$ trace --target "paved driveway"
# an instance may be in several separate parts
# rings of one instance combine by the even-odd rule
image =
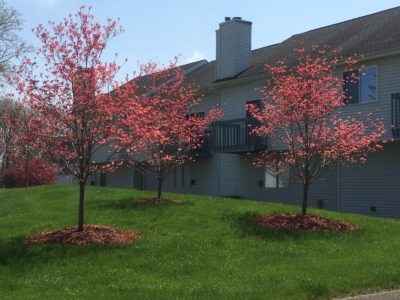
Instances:
[[[377,293],[372,294],[362,295],[351,297],[343,298],[338,300],[400,300],[400,290],[394,290],[392,291],[388,291]]]

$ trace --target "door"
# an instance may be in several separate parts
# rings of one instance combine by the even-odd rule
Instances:
[[[133,181],[134,179],[133,186],[136,189],[143,190],[144,188],[144,177],[142,173],[139,170],[135,169],[134,168]]]

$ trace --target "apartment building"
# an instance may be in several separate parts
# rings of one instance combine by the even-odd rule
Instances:
[[[197,154],[195,161],[189,162],[172,172],[164,183],[164,191],[183,193],[233,197],[294,204],[301,204],[302,186],[290,172],[279,177],[261,168],[257,168],[252,165],[252,154],[265,149],[274,150],[274,144],[269,139],[251,135],[248,126],[252,121],[245,108],[247,103],[257,103],[261,98],[256,89],[262,87],[265,77],[264,64],[273,64],[278,60],[284,58],[290,61],[294,59],[293,49],[301,47],[309,48],[313,45],[328,45],[333,49],[341,48],[344,56],[349,56],[355,53],[364,55],[361,63],[366,66],[359,82],[353,91],[353,101],[343,108],[343,114],[356,116],[359,111],[365,114],[372,112],[374,116],[383,118],[387,132],[387,137],[395,140],[385,144],[383,151],[370,154],[366,163],[352,166],[338,165],[325,173],[319,182],[311,186],[309,198],[310,206],[317,206],[332,210],[371,214],[381,216],[400,217],[400,7],[373,14],[291,36],[281,43],[253,50],[251,48],[251,35],[252,23],[238,17],[226,18],[216,31],[216,60],[209,62],[205,60],[182,66],[188,79],[197,82],[205,96],[201,103],[196,107],[195,112],[205,113],[213,107],[220,106],[223,111],[222,119],[212,124],[211,129],[213,133]],[[156,190],[156,183],[154,179],[145,177],[135,169],[124,167],[112,173],[95,175],[92,179],[92,184],[120,187]]]

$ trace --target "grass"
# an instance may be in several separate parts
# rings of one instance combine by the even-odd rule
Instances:
[[[262,214],[297,211],[298,207],[261,202],[194,196],[169,194],[165,196],[186,201],[183,205],[132,205],[128,202],[134,198],[151,197],[152,193],[119,189],[89,187],[87,193],[86,217],[87,223],[114,226],[123,229],[141,231],[144,235],[143,239],[130,245],[82,246],[54,245],[26,246],[24,242],[25,236],[41,231],[53,230],[76,223],[78,188],[67,186],[44,186],[28,189],[18,189],[0,190],[0,299],[282,299],[328,299],[335,296],[400,287],[400,221],[315,210],[311,212],[358,224],[363,230],[355,233],[338,232],[305,233],[260,229],[251,222],[253,214]]]

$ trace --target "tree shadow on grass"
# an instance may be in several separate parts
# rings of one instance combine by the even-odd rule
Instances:
[[[26,236],[20,236],[9,239],[0,239],[0,266],[15,266],[15,271],[21,270],[22,271],[35,266],[57,263],[73,258],[87,256],[91,256],[103,253],[111,253],[109,251],[121,249],[131,246],[131,244],[121,245],[117,244],[97,245],[76,245],[54,244],[30,245],[25,244]]]
[[[344,231],[309,231],[277,229],[263,227],[255,223],[255,216],[261,215],[250,212],[239,214],[234,214],[225,217],[230,219],[232,225],[231,226],[239,236],[244,237],[251,235],[259,237],[265,240],[273,240],[277,241],[282,240],[307,240],[322,239],[326,240],[333,239],[340,239],[346,236],[348,237],[359,238],[365,234],[362,230],[356,232]]]
[[[143,198],[136,198],[130,197],[132,198],[126,198],[118,200],[108,200],[94,201],[87,205],[92,206],[102,209],[111,209],[134,210],[141,211],[151,209],[163,210],[189,205],[194,205],[189,201],[183,201],[179,203],[142,203],[138,202]]]

